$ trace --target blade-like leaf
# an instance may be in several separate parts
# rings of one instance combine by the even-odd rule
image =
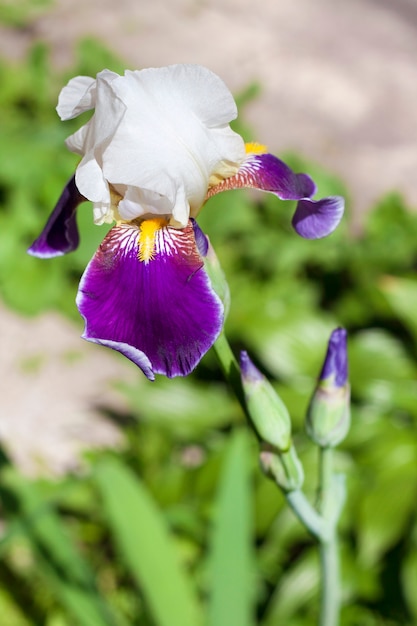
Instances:
[[[44,501],[35,483],[30,483],[21,477],[11,469],[2,472],[2,484],[12,492],[18,503],[16,524],[12,524],[11,534],[3,539],[4,544],[13,541],[13,537],[21,533],[29,540],[36,554],[39,570],[48,580],[61,603],[76,620],[77,625],[84,626],[109,626],[123,623],[120,616],[117,620],[95,585],[95,576],[88,563],[83,558],[67,533],[59,517],[51,504]]]
[[[317,594],[319,581],[318,576],[318,569],[317,556],[315,548],[310,548],[303,553],[300,558],[290,565],[281,578],[277,587],[271,599],[265,615],[263,623],[267,626],[271,626],[291,624],[295,623],[296,615],[297,611],[302,607],[308,606]]]
[[[98,484],[102,494],[110,526],[122,558],[143,592],[156,624],[160,626],[199,626],[202,622],[201,610],[190,580],[180,563],[175,549],[174,538],[170,534],[160,511],[142,483],[127,467],[117,460],[108,458],[100,463],[96,471]]]
[[[417,598],[415,593],[417,576],[417,551],[413,545],[411,548],[405,558],[401,574],[403,589],[408,608],[415,621],[417,621]]]
[[[251,489],[249,476],[248,444],[244,431],[237,433],[231,441],[224,464],[219,487],[210,556],[210,583],[209,626],[251,626],[253,622],[253,609],[255,596],[253,591],[254,565],[252,557],[252,548]]]
[[[389,304],[394,312],[413,335],[417,342],[417,320],[415,315],[415,311],[417,304],[417,281],[413,278],[386,276],[380,282],[379,286],[382,292],[385,296]]]

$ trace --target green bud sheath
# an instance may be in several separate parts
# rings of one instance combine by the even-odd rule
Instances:
[[[280,452],[285,452],[291,447],[291,422],[288,410],[267,379],[254,365],[245,351],[242,351],[240,361],[242,381],[248,412],[255,428],[261,440],[269,444],[276,450]]]
[[[319,385],[314,394],[308,410],[306,424],[306,429],[309,436],[314,442],[322,447],[336,447],[346,436],[350,426],[350,388],[348,384],[341,388],[335,387],[331,389],[326,389]]]
[[[298,457],[294,446],[291,445],[287,452],[281,453],[276,453],[266,445],[261,448],[260,460],[261,468],[265,474],[275,482],[286,492],[298,490],[302,487],[304,480],[304,472],[303,467]]]

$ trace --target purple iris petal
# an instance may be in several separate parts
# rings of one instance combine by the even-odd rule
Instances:
[[[285,163],[272,154],[266,153],[264,154],[250,155],[238,172],[238,176],[246,176],[251,184],[249,186],[274,193],[282,200],[297,200],[303,198],[310,198],[316,191],[316,186],[311,177],[304,173],[298,174],[294,173]]]
[[[79,192],[75,183],[75,175],[69,181],[65,187],[41,234],[28,250],[28,253],[34,256],[42,258],[49,258],[63,255],[76,249],[79,243],[79,235],[76,220],[76,209],[81,202],[86,200]]]
[[[142,239],[141,225],[123,224],[113,227],[88,266],[81,280],[77,301],[78,308],[86,323],[84,338],[90,341],[108,346],[122,353],[139,366],[148,378],[152,380],[155,372],[169,377],[184,376],[191,372],[219,335],[223,322],[223,305],[212,288],[196,245],[193,227],[190,221],[185,229],[175,229],[165,225],[155,230],[153,239],[148,236]]]
[[[326,236],[333,232],[340,222],[344,211],[344,199],[339,196],[332,196],[319,200],[303,199],[298,202],[297,207],[292,220],[292,224],[297,233],[301,236],[307,239],[318,239]]]
[[[347,342],[347,331],[343,328],[338,328],[333,331],[329,340],[327,352],[320,376],[320,381],[325,381],[330,378],[334,379],[334,384],[338,387],[342,387],[346,384],[348,375]]]
[[[297,200],[310,197],[316,192],[316,186],[313,180],[308,175],[303,173],[299,174],[294,173],[285,163],[273,155],[268,153],[263,154],[250,154],[248,156],[235,175],[224,180],[220,183],[209,189],[208,198],[222,191],[240,188],[253,188],[273,193],[283,200]]]
[[[336,228],[342,217],[344,209],[344,198],[336,196],[315,200],[310,199],[316,191],[316,185],[309,175],[302,173],[296,174],[281,160],[269,153],[263,154],[249,154],[247,158],[234,176],[228,178],[211,188],[208,193],[208,197],[229,189],[244,188],[254,188],[273,193],[283,200],[299,200],[292,222],[294,228],[299,235],[308,239],[315,239],[327,236]]]
[[[100,339],[84,336],[87,340],[100,345],[114,349],[118,351],[137,365],[143,372],[149,380],[153,381],[155,377],[150,360],[143,352],[128,344],[118,341]]]
[[[199,252],[201,256],[206,257],[208,252],[209,242],[207,237],[194,219],[191,218],[191,222],[194,230],[194,234],[197,247]]]

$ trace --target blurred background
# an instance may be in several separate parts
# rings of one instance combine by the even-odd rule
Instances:
[[[240,113],[235,129],[247,139],[262,142],[297,170],[309,172],[319,185],[319,195],[342,194],[347,197],[347,214],[342,227],[327,240],[310,242],[298,239],[290,227],[292,206],[271,196],[232,192],[210,199],[199,220],[215,246],[231,287],[232,305],[225,329],[237,354],[244,347],[273,382],[291,411],[297,448],[306,470],[306,492],[315,499],[316,456],[304,433],[304,416],[331,330],[341,324],[349,330],[353,412],[352,429],[337,458],[338,467],[347,474],[349,497],[341,526],[344,593],[343,625],[411,625],[417,623],[416,493],[417,489],[417,315],[417,219],[415,208],[417,65],[417,3],[413,0],[263,1],[259,6],[248,0],[155,0],[151,3],[129,0],[0,0],[0,437],[3,448],[0,472],[0,626],[133,624],[155,626],[242,626],[309,625],[316,623],[318,582],[315,544],[287,510],[280,492],[259,473],[257,444],[224,382],[213,354],[208,354],[190,378],[148,382],[136,368],[118,355],[81,341],[82,324],[74,304],[79,278],[106,231],[92,225],[90,211],[80,211],[81,248],[67,257],[44,261],[27,256],[25,251],[40,231],[78,160],[64,148],[64,139],[79,127],[79,120],[61,123],[54,111],[59,91],[72,75],[94,75],[105,67],[117,71],[182,62],[202,63],[221,76],[236,96]],[[162,604],[170,607],[166,615],[157,608]]]

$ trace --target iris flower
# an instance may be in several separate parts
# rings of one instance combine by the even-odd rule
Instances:
[[[224,319],[223,303],[213,289],[203,265],[209,243],[194,219],[210,196],[226,190],[247,187],[275,193],[282,200],[298,200],[292,226],[305,239],[327,236],[339,224],[343,211],[343,199],[337,196],[313,201],[316,186],[308,175],[294,173],[289,167],[258,144],[245,145],[241,137],[230,129],[229,122],[237,116],[236,104],[229,90],[218,76],[200,65],[180,65],[126,72],[121,76],[109,70],[101,71],[96,78],[79,76],[69,81],[60,93],[57,111],[62,120],[71,119],[86,111],[95,109],[91,119],[66,140],[67,147],[82,157],[74,175],[66,186],[42,233],[29,250],[29,254],[46,258],[68,253],[77,247],[79,238],[76,222],[76,209],[84,200],[92,201],[95,224],[114,223],[82,276],[77,297],[77,306],[85,321],[84,339],[118,350],[136,364],[151,381],[157,373],[171,377],[190,373],[213,344],[221,331]]]

